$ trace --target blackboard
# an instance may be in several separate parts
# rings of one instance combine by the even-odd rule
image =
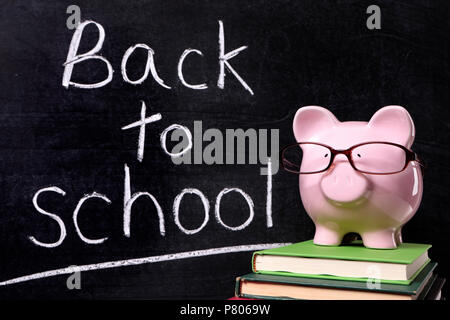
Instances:
[[[233,295],[235,277],[250,272],[251,247],[245,246],[296,242],[313,238],[314,226],[302,206],[298,191],[298,177],[279,170],[273,176],[261,175],[262,164],[174,164],[161,147],[160,134],[174,123],[193,131],[196,121],[201,121],[203,130],[254,129],[258,132],[279,132],[279,147],[293,142],[292,121],[294,112],[303,105],[319,105],[328,108],[342,121],[358,120],[367,121],[381,106],[397,104],[406,107],[416,124],[416,139],[413,148],[427,164],[424,179],[424,197],[418,213],[403,229],[404,241],[433,244],[430,257],[439,263],[439,273],[448,278],[449,180],[449,10],[446,1],[169,1],[24,1],[2,0],[0,6],[0,282],[35,274],[36,279],[0,286],[0,298],[146,298],[150,299],[189,298],[226,298]],[[86,89],[63,85],[64,66],[75,30],[69,29],[67,8],[73,4],[80,8],[81,22],[94,21],[104,29],[105,37],[99,54],[108,61],[114,71],[111,82],[99,88]],[[188,234],[177,226],[173,205],[176,198],[185,188],[198,189],[207,200],[209,220],[199,232]],[[154,51],[155,70],[166,88],[149,74],[141,84],[131,84],[124,81],[121,65],[125,52],[136,44],[145,44]],[[205,220],[204,205],[198,195],[185,194],[179,205],[179,224],[187,230],[199,229]],[[108,75],[105,60],[96,59],[74,65],[71,81],[83,83],[103,81]],[[59,274],[45,272],[114,261],[135,261],[133,265],[81,272],[81,289],[67,289],[69,273]],[[148,196],[140,197],[133,205],[128,236],[124,235],[124,190],[129,172],[130,193],[148,192],[157,200],[164,218],[163,232],[156,207]],[[146,117],[160,113],[160,119],[146,125],[143,160],[137,159],[139,128],[121,129],[140,119],[143,104],[146,108]],[[132,81],[143,77],[148,51],[141,48],[132,53],[127,64],[127,74]],[[220,83],[220,31],[223,27],[224,53],[246,46],[229,63],[248,88],[227,68],[222,89]],[[55,243],[60,237],[60,226],[55,220],[37,211],[32,199],[40,189],[59,187],[38,195],[38,207],[59,216],[67,233],[60,245],[50,248],[36,245],[30,238],[46,243]],[[99,38],[99,29],[91,22],[83,32],[78,53],[91,50]],[[81,239],[73,222],[73,213],[81,198],[94,192],[99,197],[83,202],[77,218],[80,232],[87,239],[107,239],[100,243],[87,243]],[[381,29],[368,29],[366,7],[377,4],[381,10]],[[179,77],[178,62],[185,49],[197,49],[188,53],[182,67],[185,83],[208,86],[204,89],[189,89]],[[208,249],[230,247],[239,252],[210,255]],[[168,255],[193,251],[202,253],[174,260]],[[232,228],[246,223],[252,202],[254,217],[238,231]],[[215,214],[217,197],[222,193],[219,222]],[[251,198],[250,202],[237,191],[236,187]],[[131,259],[148,257],[146,263]],[[231,157],[239,156],[232,150]]]

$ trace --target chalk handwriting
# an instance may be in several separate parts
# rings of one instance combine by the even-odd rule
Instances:
[[[98,54],[102,48],[105,38],[105,31],[102,25],[92,20],[88,20],[78,25],[73,35],[69,48],[66,60],[64,64],[64,70],[62,82],[62,86],[67,89],[71,86],[83,89],[91,89],[103,87],[112,81],[114,71],[110,62],[104,57]],[[124,54],[121,61],[121,72],[123,80],[127,83],[134,85],[140,85],[147,79],[150,72],[154,80],[161,86],[167,89],[172,89],[160,77],[157,72],[155,62],[155,52],[148,44],[138,43],[128,48]],[[255,95],[253,91],[247,83],[230,64],[229,60],[248,48],[247,46],[242,46],[226,53],[225,48],[225,39],[224,26],[223,22],[219,19],[219,38],[218,42],[219,46],[219,54],[218,58],[219,66],[219,73],[217,83],[217,87],[221,89],[225,89],[225,70],[227,69],[251,95]],[[108,74],[105,79],[96,83],[87,84],[85,83],[78,83],[71,81],[72,74],[74,66],[81,62],[94,59],[101,60],[106,66]],[[127,68],[128,61],[132,55],[138,49],[142,49],[147,51],[147,58],[143,74],[139,79],[133,80],[129,78]],[[203,53],[199,50],[190,48],[183,51],[178,61],[177,68],[177,75],[182,84],[186,87],[195,90],[201,90],[209,88],[206,83],[198,84],[189,84],[185,79],[183,72],[183,64],[188,55],[194,53],[203,57]],[[78,54],[78,50],[84,29],[90,24],[96,26],[99,34],[97,44],[90,50],[82,54]]]

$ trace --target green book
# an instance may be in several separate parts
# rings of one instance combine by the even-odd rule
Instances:
[[[410,300],[423,299],[427,294],[436,278],[433,272],[438,263],[431,262],[425,267],[409,285],[401,285],[397,284],[365,282],[311,278],[280,276],[252,273],[237,278],[236,281],[235,293],[237,297],[264,299],[329,299],[344,300],[348,299],[379,300]]]
[[[428,249],[432,246],[425,244],[403,243],[396,249],[372,249],[364,247],[360,240],[347,245],[335,246],[323,246],[315,245],[312,240],[292,244],[287,246],[254,252],[252,259],[252,271],[258,273],[289,276],[312,277],[326,279],[359,281],[366,282],[368,278],[378,279],[384,283],[388,283],[409,285],[430,260],[428,256]]]

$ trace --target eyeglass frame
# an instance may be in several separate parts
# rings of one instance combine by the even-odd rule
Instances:
[[[366,174],[381,175],[387,175],[399,173],[405,170],[408,165],[411,161],[416,161],[423,169],[424,164],[419,158],[417,154],[413,151],[401,145],[395,143],[383,141],[371,141],[369,142],[365,142],[354,145],[347,149],[341,150],[335,149],[327,145],[321,143],[313,142],[299,142],[285,146],[282,150],[281,155],[281,164],[283,169],[289,172],[297,174],[312,174],[321,173],[327,171],[332,165],[334,161],[336,155],[343,154],[346,156],[352,168],[358,172]],[[364,171],[356,168],[352,159],[351,154],[353,150],[358,147],[367,144],[383,144],[392,145],[401,148],[405,153],[405,163],[402,169],[398,171],[386,173],[377,173]],[[284,162],[285,160],[284,155],[285,151],[289,148],[301,144],[307,144],[318,145],[326,148],[330,150],[330,158],[328,166],[324,169],[318,171],[302,173],[301,171],[297,172],[286,168]]]

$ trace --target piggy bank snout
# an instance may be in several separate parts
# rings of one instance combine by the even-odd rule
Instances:
[[[332,165],[329,172],[324,175],[321,181],[321,189],[327,199],[341,203],[347,203],[356,201],[364,197],[368,190],[369,183],[366,177],[353,169],[351,165],[347,162],[339,162]]]

